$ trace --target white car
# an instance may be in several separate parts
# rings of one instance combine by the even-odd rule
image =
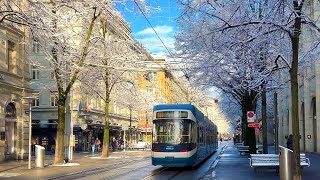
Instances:
[[[140,141],[136,144],[132,144],[128,146],[128,149],[144,149],[142,150],[147,149],[150,147],[150,144],[147,142]]]

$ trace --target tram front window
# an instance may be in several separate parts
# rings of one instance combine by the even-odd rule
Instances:
[[[173,120],[174,119],[167,120],[169,119],[162,119],[160,120],[154,120],[153,123],[153,143],[164,143],[175,144],[190,143],[194,143],[196,139],[195,136],[195,124],[193,121],[185,119]]]

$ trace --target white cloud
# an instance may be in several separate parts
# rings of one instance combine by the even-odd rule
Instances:
[[[168,52],[158,37],[152,29],[153,28],[148,28],[133,34],[136,39],[142,43],[145,48],[149,51],[153,53],[168,53]],[[157,26],[154,28],[167,48],[170,50],[170,49],[174,48],[174,40],[175,42],[174,35],[174,31],[173,27],[169,26]]]
[[[172,32],[173,32],[173,28],[171,26],[167,26],[166,25],[162,26],[157,26],[153,28],[155,29],[153,30],[152,28],[148,28],[143,30],[133,34],[139,36],[144,35],[146,36],[153,35],[155,34],[154,30],[155,30],[159,35],[164,34],[168,34]]]

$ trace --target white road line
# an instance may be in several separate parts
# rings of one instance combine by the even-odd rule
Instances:
[[[212,177],[215,178],[216,176],[216,172],[214,170],[212,173]]]
[[[219,161],[219,159],[218,157],[214,163],[213,163],[211,167],[212,169],[215,168]]]

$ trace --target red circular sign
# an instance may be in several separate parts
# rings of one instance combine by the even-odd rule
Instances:
[[[247,113],[247,116],[250,118],[254,117],[254,113],[250,111],[250,112]]]

